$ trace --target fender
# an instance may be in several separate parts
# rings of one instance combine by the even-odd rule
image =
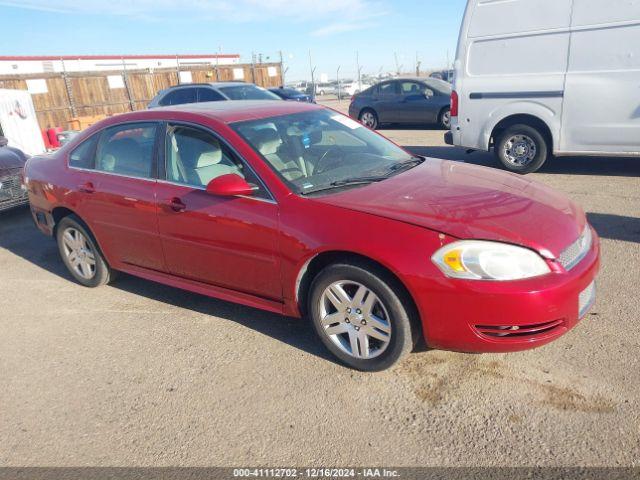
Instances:
[[[527,115],[535,117],[544,123],[549,129],[552,135],[553,146],[559,145],[561,118],[560,119],[561,112],[556,112],[547,105],[536,101],[516,101],[499,106],[490,112],[484,127],[480,134],[479,144],[484,145],[489,151],[491,138],[496,127],[499,123],[511,116],[523,115]]]

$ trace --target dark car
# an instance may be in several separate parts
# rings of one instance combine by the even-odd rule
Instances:
[[[216,83],[190,84],[174,86],[159,92],[157,96],[149,103],[148,108],[197,103],[236,100],[282,100],[280,97],[263,88],[253,84],[241,82],[214,82]]]
[[[28,195],[22,184],[22,174],[24,166],[28,156],[18,149],[9,147],[6,137],[0,136],[0,211],[7,210],[28,203]]]
[[[284,100],[290,101],[294,101],[311,103],[315,103],[312,96],[300,92],[292,88],[286,88],[283,87],[279,88],[273,88],[268,90]]]
[[[376,129],[382,124],[403,124],[407,125],[428,124],[438,125],[445,129],[450,129],[450,108],[451,86],[442,80],[427,78],[417,79],[396,79],[382,82],[354,96],[349,109],[349,115],[371,129]]]

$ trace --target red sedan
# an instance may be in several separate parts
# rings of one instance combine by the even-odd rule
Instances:
[[[111,118],[93,126],[52,157],[30,159],[25,169],[34,221],[43,232],[56,238],[62,259],[77,282],[90,288],[105,285],[119,271],[209,296],[296,317],[309,316],[323,344],[344,363],[361,370],[378,371],[396,364],[423,337],[429,347],[467,352],[510,352],[544,345],[567,332],[584,317],[595,299],[595,280],[599,266],[599,241],[581,209],[561,194],[525,178],[487,168],[415,156],[345,116],[316,105],[288,102],[220,102],[144,111]]]

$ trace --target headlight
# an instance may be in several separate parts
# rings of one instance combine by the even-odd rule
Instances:
[[[524,248],[502,243],[483,241],[460,241],[444,246],[433,255],[432,260],[448,277],[461,279],[480,280],[508,281],[525,279],[545,275],[551,271],[544,259],[533,251]]]

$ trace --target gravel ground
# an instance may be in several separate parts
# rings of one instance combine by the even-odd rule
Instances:
[[[0,214],[0,466],[342,466],[347,465],[446,466],[640,466],[639,411],[640,296],[635,293],[640,276],[640,159],[557,159],[533,178],[563,191],[583,206],[603,240],[603,267],[599,284],[599,300],[593,312],[573,332],[541,350],[503,355],[470,355],[442,352],[416,353],[394,370],[375,375],[353,372],[335,364],[318,344],[308,323],[210,299],[123,275],[113,286],[88,291],[69,280],[52,241],[36,232],[26,208]],[[383,134],[421,154],[493,166],[492,156],[443,146],[441,131],[418,129],[382,130]]]

